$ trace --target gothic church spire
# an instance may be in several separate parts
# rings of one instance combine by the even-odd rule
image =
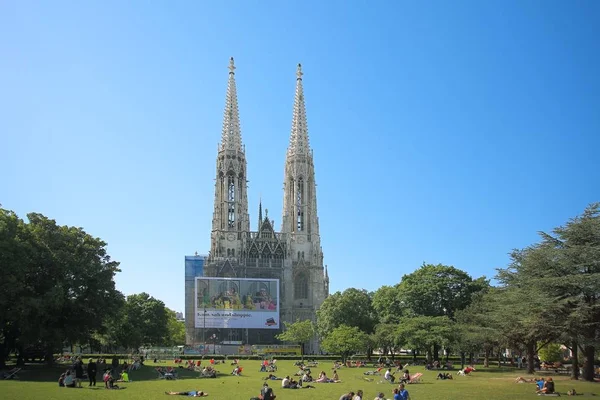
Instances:
[[[217,154],[213,218],[212,222],[211,245],[210,255],[213,259],[238,257],[245,243],[246,233],[250,231],[247,194],[247,166],[244,148],[242,144],[235,78],[235,69],[233,56],[229,64],[229,76],[226,97],[222,135]]]
[[[239,113],[235,77],[235,71],[234,58],[231,56],[229,66],[229,77],[226,95],[226,101],[224,113],[223,125],[221,143],[221,150],[232,150],[243,151],[242,144]]]
[[[302,78],[303,74],[301,64],[298,63],[296,75],[296,86],[293,110],[292,126],[291,130],[290,141],[288,149],[288,156],[295,155],[302,155],[306,154],[310,151],[304,96]]]

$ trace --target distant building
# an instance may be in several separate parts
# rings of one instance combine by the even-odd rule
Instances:
[[[185,321],[184,314],[181,312],[176,312],[176,319],[179,321]]]
[[[258,205],[258,218],[255,232],[251,231],[248,210],[245,148],[242,143],[233,58],[230,62],[222,136],[216,159],[216,174],[210,251],[208,257],[202,259],[202,270],[205,277],[251,278],[278,279],[280,283],[279,304],[281,321],[316,320],[316,313],[329,293],[329,280],[327,269],[324,265],[320,237],[313,153],[309,145],[301,65],[297,67],[295,93],[290,140],[285,161],[283,211],[280,232],[275,231],[274,222],[266,210],[263,217],[262,203]],[[189,344],[198,343],[204,338],[211,337],[216,342],[241,342],[249,344],[270,344],[276,342],[275,336],[281,329],[206,329],[194,327],[194,303],[193,282],[187,280],[194,275],[188,268],[188,257],[186,257],[186,325]],[[306,346],[307,352],[318,352],[317,341]]]

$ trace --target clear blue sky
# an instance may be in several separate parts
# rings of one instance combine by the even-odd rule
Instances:
[[[122,264],[117,287],[127,294],[147,291],[174,309],[184,311],[184,255],[208,252],[213,196],[216,149],[220,137],[229,56],[235,56],[243,140],[247,151],[251,222],[255,229],[259,195],[278,227],[281,222],[283,167],[291,124],[296,64],[302,61],[311,146],[314,150],[322,244],[334,291],[355,287],[373,290],[384,284],[393,284],[425,262],[451,264],[475,276],[493,276],[495,268],[507,265],[509,250],[536,242],[537,231],[551,229],[581,212],[588,203],[600,200],[600,2],[596,1],[263,1],[5,1],[0,2],[0,204],[24,217],[27,212],[41,212],[63,224],[77,225],[107,241],[109,253]]]

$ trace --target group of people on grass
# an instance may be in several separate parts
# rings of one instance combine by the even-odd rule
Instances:
[[[89,381],[89,387],[96,386],[96,378],[98,369],[98,365],[91,357],[89,360],[84,372],[84,366],[81,357],[76,357],[71,367],[61,374],[58,380],[59,387],[81,388],[83,380],[87,377]],[[107,389],[115,389],[119,388],[114,382],[129,382],[129,376],[128,372],[131,367],[125,363],[122,373],[116,373],[113,368],[104,368],[102,379]]]
[[[524,378],[520,375],[515,381],[515,383],[536,383],[536,393],[541,394],[555,394],[555,386],[552,377],[544,378],[545,377],[528,378]]]

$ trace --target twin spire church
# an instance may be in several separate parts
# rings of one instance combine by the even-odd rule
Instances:
[[[320,239],[313,154],[309,144],[303,88],[301,64],[297,68],[291,132],[285,163],[283,207],[280,232],[276,231],[274,223],[260,205],[257,230],[251,231],[248,211],[247,188],[247,166],[244,146],[242,142],[236,89],[234,61],[231,57],[221,142],[216,159],[216,177],[210,251],[204,266],[204,277],[266,278],[280,280],[279,304],[281,321],[293,322],[308,319],[315,320],[317,311],[329,293],[329,280],[327,270],[323,263],[323,255]],[[215,335],[222,341],[234,341],[252,344],[264,344],[277,342],[274,336],[280,331],[271,329],[206,329],[206,338]],[[318,351],[316,343],[311,343],[307,351]]]

